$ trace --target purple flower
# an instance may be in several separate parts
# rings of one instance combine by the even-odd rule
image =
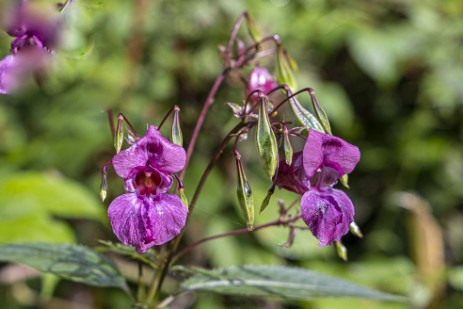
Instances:
[[[25,0],[19,2],[8,17],[7,33],[11,36],[15,38],[11,43],[11,54],[0,60],[0,93],[3,94],[11,92],[19,86],[27,77],[44,69],[49,61],[52,50],[56,45],[58,40],[59,26],[59,20],[47,12],[40,10],[35,6],[30,5]]]
[[[294,153],[292,166],[288,166],[283,159],[280,163],[280,168],[277,182],[278,186],[303,195],[301,201],[301,212],[302,218],[316,238],[320,240],[319,246],[326,246],[339,239],[349,231],[349,224],[353,222],[354,212],[353,204],[344,192],[333,188],[339,178],[351,172],[360,160],[360,151],[356,146],[349,144],[340,138],[310,130],[303,152]]]
[[[261,91],[265,94],[267,94],[279,85],[273,80],[273,78],[267,69],[257,66],[252,71],[248,79],[247,88],[247,94],[249,95],[252,91],[257,90]],[[258,96],[255,94],[256,101]],[[254,100],[254,95],[253,98]]]
[[[167,193],[171,187],[173,182],[171,174],[181,171],[185,165],[186,155],[183,148],[170,142],[153,126],[149,126],[147,133],[129,148],[120,152],[113,157],[112,164],[117,174],[125,180],[125,186],[128,193],[118,197],[111,203],[108,209],[108,215],[114,232],[120,241],[126,245],[137,247],[139,252],[144,252],[154,245],[162,245],[177,236],[185,225],[188,211],[180,198],[175,195]]]

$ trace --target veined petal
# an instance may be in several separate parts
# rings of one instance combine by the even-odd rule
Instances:
[[[348,143],[340,138],[326,134],[321,133],[314,130],[309,130],[309,135],[306,143],[304,147],[304,167],[310,178],[323,166],[330,167],[337,170],[340,177],[351,172],[360,160],[360,152],[358,147]]]
[[[108,216],[114,233],[123,244],[139,248],[144,248],[149,244],[145,244],[145,229],[141,215],[141,211],[144,207],[142,199],[138,198],[135,193],[129,193],[120,196],[113,200],[108,209]]]
[[[174,144],[161,135],[158,129],[154,126],[149,126],[147,133],[143,138],[139,140],[139,144],[144,146],[147,150],[150,164],[155,168],[166,173],[175,173],[180,171],[185,167],[186,155],[185,150],[181,146]]]
[[[330,244],[335,241],[339,241],[349,230],[350,223],[353,222],[354,212],[354,208],[352,203],[348,196],[342,191],[334,189],[329,189],[325,191],[308,190],[303,196],[301,202],[301,210],[302,218],[314,235],[320,241],[318,246],[325,246]]]
[[[114,169],[119,176],[124,178],[128,178],[132,176],[136,172],[135,169],[145,167],[148,160],[148,154],[145,147],[141,147],[139,144],[139,140],[137,142],[127,149],[121,151],[113,157],[112,162]]]
[[[161,245],[171,240],[179,234],[185,225],[187,217],[188,211],[186,207],[178,196],[171,194],[166,194],[160,193],[149,198],[149,206],[142,209],[142,214],[144,225],[147,231],[147,236],[151,241],[150,245]]]

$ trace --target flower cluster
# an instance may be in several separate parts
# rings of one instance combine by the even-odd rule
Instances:
[[[18,87],[20,82],[24,80],[29,75],[44,69],[50,59],[50,53],[52,53],[58,42],[60,20],[55,17],[49,10],[40,9],[24,0],[20,0],[8,17],[6,33],[15,39],[11,42],[10,49],[11,53],[0,61],[0,93],[3,94],[11,92]]]
[[[108,215],[114,232],[120,241],[126,245],[137,247],[139,252],[144,252],[155,245],[161,245],[169,241],[179,234],[186,222],[188,211],[181,199],[176,195],[167,193],[173,184],[172,174],[180,171],[185,167],[186,154],[182,147],[174,144],[164,138],[156,127],[149,126],[146,135],[138,140],[127,149],[120,152],[113,157],[112,164],[117,174],[124,179],[127,193],[116,198],[110,205],[108,209]]]
[[[288,165],[283,159],[281,162],[277,182],[278,186],[302,195],[301,204],[301,212],[302,218],[319,242],[319,246],[325,246],[341,239],[349,230],[349,225],[353,222],[354,210],[352,202],[344,192],[333,188],[339,178],[353,171],[360,159],[360,152],[358,148],[337,137],[321,133],[311,129],[302,152],[295,153],[292,164]]]

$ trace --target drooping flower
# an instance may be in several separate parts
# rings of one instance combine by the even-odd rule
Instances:
[[[353,171],[360,159],[360,150],[355,146],[350,144],[339,138],[313,130],[309,130],[308,138],[302,152],[294,153],[293,162],[290,167],[283,159],[280,163],[280,170],[278,176],[277,184],[281,187],[303,195],[301,201],[301,214],[302,218],[319,242],[319,246],[326,246],[339,239],[349,231],[349,225],[353,222],[354,212],[353,204],[344,192],[333,188],[339,178]]]
[[[278,85],[269,72],[266,68],[261,67],[257,66],[252,71],[249,76],[246,90],[248,95],[253,91],[258,90],[262,91],[264,94],[268,94],[272,90],[278,86]],[[258,97],[256,94],[256,98]]]
[[[4,94],[10,92],[15,89],[30,75],[45,69],[50,59],[50,55],[56,46],[58,41],[60,20],[48,10],[43,9],[31,4],[27,1],[21,0],[17,4],[7,18],[7,33],[14,38],[10,46],[11,54],[6,56],[0,63],[0,93]]]
[[[167,193],[171,187],[173,182],[171,174],[181,171],[185,164],[186,155],[183,148],[170,142],[153,126],[149,126],[147,133],[129,148],[120,152],[113,157],[112,164],[117,174],[125,180],[125,186],[128,193],[118,197],[111,203],[108,209],[108,214],[114,233],[123,244],[136,247],[139,252],[144,252],[155,245],[162,245],[177,236],[185,225],[188,211],[186,207],[178,196]]]

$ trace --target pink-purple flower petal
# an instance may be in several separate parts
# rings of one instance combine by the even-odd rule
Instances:
[[[171,194],[165,194],[161,193],[155,195],[150,198],[150,207],[145,208],[142,213],[143,217],[145,220],[145,226],[148,231],[152,231],[153,245],[161,245],[171,240],[179,234],[185,225],[188,213],[188,211],[186,207],[178,196]]]
[[[108,209],[108,216],[114,233],[123,244],[139,248],[145,248],[151,244],[146,242],[144,224],[141,215],[141,210],[145,207],[142,199],[138,198],[135,193],[129,193],[120,196],[113,200]]]
[[[342,191],[331,188],[325,191],[309,190],[303,196],[301,202],[301,212],[302,218],[314,235],[320,241],[318,246],[324,246],[329,245],[335,241],[339,241],[349,230],[350,223],[353,222],[354,212],[354,208],[352,203],[348,196]]]
[[[302,195],[309,189],[310,185],[309,178],[306,173],[303,164],[303,156],[302,152],[297,152],[293,154],[292,164],[288,165],[284,159],[280,161],[277,181],[277,185],[281,188],[287,189],[288,190]]]
[[[141,254],[146,251],[154,245],[161,245],[169,241],[179,234],[185,225],[188,211],[182,201],[177,196],[170,194],[159,194],[149,197],[144,196],[133,193],[127,193],[116,198],[110,205],[108,209],[108,216],[114,233],[121,242],[126,245],[136,247]]]
[[[338,171],[340,177],[351,172],[360,160],[360,150],[355,146],[346,142],[340,138],[326,134],[310,129],[307,141],[304,147],[303,154],[303,162],[305,170],[309,177],[314,176],[316,172],[324,166],[332,168]]]

